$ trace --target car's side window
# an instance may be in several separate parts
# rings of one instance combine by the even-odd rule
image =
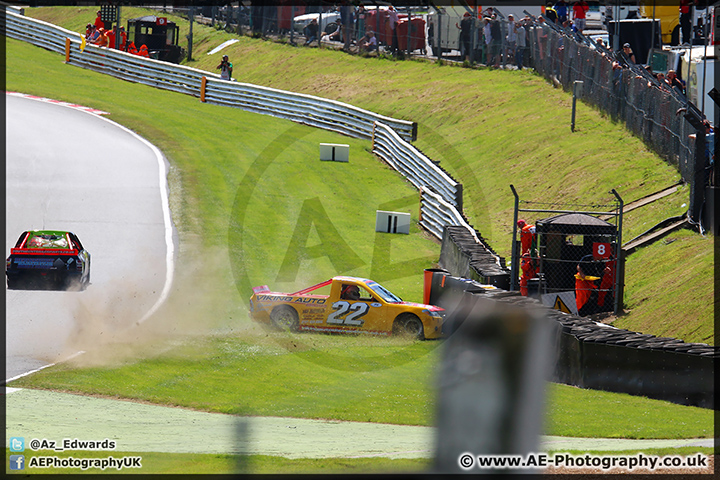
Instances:
[[[372,295],[370,291],[363,287],[364,288],[360,288],[360,296],[359,300],[362,301],[368,302],[372,302],[376,301]]]

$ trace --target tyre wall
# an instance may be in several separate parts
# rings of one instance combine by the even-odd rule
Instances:
[[[441,251],[439,262],[440,267],[455,276],[470,279],[506,290],[510,289],[510,272],[506,267],[500,266],[505,264],[505,259],[499,256],[490,248],[485,240],[476,232],[480,242],[479,244],[468,230],[461,226],[446,226],[443,231]]]
[[[485,288],[476,280],[453,276],[447,271],[435,269],[428,273],[433,276],[426,284],[432,291],[424,292],[430,303],[442,307],[456,315],[462,308],[453,303],[462,295],[481,295],[499,302],[545,310],[545,314],[560,324],[561,328],[556,342],[555,363],[553,381],[577,387],[643,396],[675,403],[706,408],[714,408],[714,363],[720,356],[720,348],[700,343],[687,343],[677,339],[638,333],[602,324],[587,318],[565,313],[545,306],[538,301],[507,290]]]

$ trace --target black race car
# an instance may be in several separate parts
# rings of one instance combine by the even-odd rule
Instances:
[[[25,231],[21,235],[6,262],[7,289],[44,289],[83,290],[90,284],[90,254],[83,247],[77,236],[70,232],[45,230]]]

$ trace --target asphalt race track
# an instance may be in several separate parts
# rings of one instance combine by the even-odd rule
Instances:
[[[22,231],[36,229],[68,230],[76,233],[91,255],[91,285],[83,292],[6,290],[6,380],[65,358],[133,326],[158,305],[169,290],[172,276],[173,237],[167,198],[165,160],[157,149],[130,131],[99,116],[78,109],[7,94],[6,99],[6,257]]]

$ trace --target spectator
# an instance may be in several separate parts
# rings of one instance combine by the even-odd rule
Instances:
[[[500,60],[502,40],[502,34],[500,22],[494,14],[491,18],[490,26],[491,38],[491,55],[496,68],[500,66]]]
[[[506,46],[506,50],[504,53],[506,59],[508,63],[514,61],[514,55],[515,57],[517,38],[516,27],[516,23],[513,15],[509,14],[507,18],[507,25]]]
[[[133,41],[129,42],[127,52],[134,55],[138,55],[138,51],[134,43]]]
[[[550,21],[556,24],[558,20],[558,16],[552,5],[552,3],[547,3],[545,10],[544,16]]]
[[[364,36],[359,41],[359,50],[362,52],[371,52],[377,50],[377,41],[373,31],[369,29]]]
[[[623,52],[627,60],[628,60],[634,64],[636,61],[634,54],[631,47],[629,43],[625,43],[623,46]]]
[[[486,65],[491,65],[491,45],[492,39],[491,32],[491,28],[490,24],[491,20],[489,17],[484,17],[483,21],[484,23],[483,30],[483,34],[485,42],[486,54]]]
[[[469,12],[465,12],[459,26],[456,22],[456,26],[460,31],[460,37],[461,55],[466,61],[470,61],[471,39],[471,34],[473,18]]]
[[[671,88],[676,88],[680,94],[685,95],[685,89],[683,84],[677,77],[675,70],[668,70],[666,77],[666,81]]]
[[[344,48],[345,50],[349,49],[352,38],[352,32],[354,21],[353,17],[354,13],[353,6],[344,4],[339,7],[340,15],[340,24],[344,33],[342,36],[343,37],[340,41],[344,42]]]
[[[232,78],[233,64],[229,60],[228,55],[223,55],[222,59],[220,63],[216,68],[221,70],[221,79],[230,81]]]
[[[392,43],[391,50],[393,54],[397,52],[398,48],[398,40],[396,27],[398,22],[398,15],[393,6],[389,5],[387,12],[387,21],[391,29]]]
[[[86,41],[89,41],[91,37],[95,30],[95,26],[92,24],[87,24],[86,27],[85,37]]]
[[[89,43],[95,44],[100,36],[101,34],[100,29],[96,28],[93,24],[92,31],[92,32],[87,40],[88,44]]]
[[[365,31],[365,23],[366,13],[365,9],[363,5],[359,5],[355,14],[356,22],[356,39],[361,33],[361,32]]]
[[[304,32],[306,39],[305,46],[309,45],[313,41],[317,40],[318,30],[318,24],[317,19],[313,18],[307,26],[305,27]]]
[[[692,31],[692,27],[691,8],[695,1],[691,0],[680,0],[680,4],[679,9],[680,19],[679,19],[682,36],[682,43],[688,45],[692,43],[691,35]]]
[[[342,42],[343,37],[342,32],[342,25],[337,25],[337,29],[331,33],[324,32],[321,36],[321,42]]]
[[[527,43],[526,31],[524,26],[525,22],[519,22],[516,26],[516,39],[517,43],[515,55],[516,64],[519,70],[523,70],[523,58]]]
[[[564,0],[560,0],[555,4],[554,9],[557,13],[558,19],[558,23],[562,24],[568,20],[568,10],[569,4]]]
[[[586,25],[586,16],[589,6],[585,0],[578,0],[573,5],[573,22],[578,32],[582,33],[585,29]]]
[[[545,59],[548,40],[548,27],[545,21],[545,18],[541,16],[538,19],[538,25],[535,29],[537,33],[537,40],[539,56],[541,61]]]

